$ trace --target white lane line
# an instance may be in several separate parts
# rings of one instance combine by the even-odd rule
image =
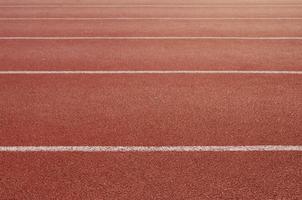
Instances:
[[[302,146],[294,146],[272,145],[258,145],[256,146],[0,146],[0,152],[246,152],[255,151],[259,152],[270,151],[302,151]]]
[[[72,37],[64,36],[42,37],[28,36],[15,37],[11,37],[7,36],[9,37],[0,37],[0,40],[302,40],[302,37],[230,37],[208,36],[202,37],[204,36],[196,37],[186,37],[171,36],[156,37],[152,36],[132,37],[118,37],[96,36],[81,36],[77,37],[77,36]]]
[[[42,71],[20,70],[16,71],[10,70],[12,71],[2,71],[4,70],[0,71],[0,75],[22,74],[24,75],[29,74],[27,75],[36,74],[271,74],[269,75],[278,74],[287,74],[302,75],[302,71],[271,71],[259,70],[255,71],[247,70],[145,70],[147,71],[141,70],[136,70],[138,71],[133,70],[119,71],[109,71],[104,70],[92,71]]]
[[[119,4],[121,5],[115,4],[116,5],[110,4],[102,4],[104,5],[98,4],[83,5],[75,4],[62,4],[58,5],[54,4],[34,5],[23,5],[19,4],[21,5],[0,5],[0,8],[265,8],[278,7],[282,8],[287,7],[302,7],[302,4],[257,4],[244,5],[236,4],[230,5],[224,4],[218,5],[210,5],[202,4],[204,5],[192,4],[182,4],[177,5],[163,4],[159,5],[149,4]]]
[[[64,17],[51,17],[39,18],[41,17],[34,18],[28,17],[30,18],[19,17],[21,18],[14,18],[10,17],[12,18],[0,18],[0,21],[5,21],[30,20],[58,20],[302,20],[302,18],[298,17],[285,17],[265,18],[261,17],[257,18],[258,17],[251,18],[245,17],[247,18],[241,17],[238,18],[234,17],[227,17],[229,18],[222,17],[218,18],[212,17],[205,18],[207,17],[196,17],[194,18],[190,17],[184,18],[174,17],[176,18],[170,17],[143,17],[139,18],[125,17],[111,17],[104,18],[100,17],[92,18],[84,18]]]

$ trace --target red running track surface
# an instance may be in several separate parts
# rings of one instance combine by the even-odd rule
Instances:
[[[76,8],[72,7],[62,8],[58,7],[52,8],[44,7],[18,7],[14,8],[0,7],[0,18],[12,18],[37,17],[41,18],[54,17],[100,17],[104,18],[105,17],[109,18],[126,17],[138,18],[147,17],[151,18],[158,17],[188,18],[197,17],[215,17],[224,18],[228,17],[265,18],[273,18],[280,17],[293,18],[302,17],[301,7],[276,7],[272,8],[268,7],[219,7],[206,7],[180,8],[150,7],[146,8],[126,7],[105,8],[95,7],[87,7]]]
[[[2,138],[1,145],[93,145],[131,146],[136,145],[156,146],[183,145],[257,145],[274,144],[297,145],[301,143],[302,94],[300,90],[302,83],[301,75],[30,75],[0,75],[0,81],[2,98],[0,103],[2,127],[0,131]]]
[[[1,70],[20,70],[24,69],[31,70],[235,70],[297,70],[301,69],[302,63],[302,40],[194,40],[161,40],[157,39],[153,40],[96,40],[0,40],[1,44],[0,49]]]
[[[81,199],[181,199],[254,199],[258,200],[265,199],[275,199],[298,200],[301,196],[301,171],[302,165],[300,152],[282,153],[278,152],[272,153],[267,152],[261,153],[223,153],[218,153],[1,153],[1,167],[0,194],[2,199],[64,199],[68,200]]]
[[[97,19],[93,20],[89,19],[83,20],[84,19],[79,20],[76,18],[69,18],[63,19],[51,20],[43,20],[39,19],[31,20],[20,20],[0,21],[0,37],[11,36],[9,37],[28,36],[43,36],[45,37],[50,36],[63,37],[90,36],[94,37],[105,36],[111,36],[121,37],[125,36],[132,37],[141,37],[156,36],[163,37],[167,36],[184,37],[202,37],[210,36],[223,37],[235,36],[248,37],[298,37],[302,35],[302,20],[286,19],[287,20],[259,19],[214,19],[210,20],[204,19],[198,19],[194,20],[186,19],[125,19]]]
[[[301,74],[155,74],[85,74],[12,75],[0,74],[0,147],[12,146],[97,145],[129,146],[231,145],[302,145],[302,81]],[[0,1],[0,71],[13,70],[206,70],[261,70],[302,71],[302,39],[266,40],[221,40],[217,39],[181,40],[120,40],[88,39],[44,40],[2,38],[15,36],[26,37],[117,36],[180,36],[297,37],[301,37],[301,19],[289,19],[183,20],[117,20],[63,20],[39,19],[53,17],[57,18],[122,17],[160,18],[164,17],[247,18],[302,18],[301,2],[297,0],[258,0],[254,1],[248,0],[206,0],[201,3],[210,7],[188,8],[124,8],[83,8],[43,8],[5,7],[5,5],[84,5],[133,4],[175,5],[200,4],[199,0],[182,1],[160,0],[117,0],[113,2],[108,0],[66,0],[62,1],[14,0]],[[118,152],[6,152],[0,151],[0,199],[176,199],[256,199],[297,200],[302,198],[302,156],[301,151],[276,152]],[[37,19],[9,19],[33,17]]]
[[[46,1],[34,0],[0,0],[0,5],[49,5],[56,4],[58,5],[63,4],[90,5],[103,5],[101,4],[110,5],[133,5],[133,4],[137,5],[141,4],[142,5],[148,4],[157,5],[185,5],[189,4],[196,5],[256,5],[263,5],[270,4],[268,5],[289,4],[301,4],[301,0],[205,0],[201,1],[199,0],[113,0],[115,1],[109,0],[63,0],[65,1],[59,0]]]

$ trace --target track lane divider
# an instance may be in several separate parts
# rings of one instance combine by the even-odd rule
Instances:
[[[255,151],[259,152],[266,151],[302,151],[302,146],[294,146],[290,145],[286,146],[282,145],[256,145],[254,146],[0,146],[0,152],[246,152]]]
[[[182,17],[184,18],[178,17],[137,17],[139,18],[131,17],[77,17],[79,18],[71,17],[16,17],[18,18],[12,17],[2,17],[4,18],[0,18],[0,21],[19,21],[26,20],[30,21],[31,20],[35,21],[44,20],[66,20],[70,21],[75,20],[73,21],[90,20],[302,20],[302,18],[300,17],[276,17],[268,18],[258,17],[260,18],[254,17],[256,18],[240,17],[236,18],[236,17],[195,17]]]
[[[302,36],[300,37],[238,37],[234,37],[220,36],[222,37],[216,36],[212,36],[188,37],[168,36],[142,36],[138,37],[130,36],[122,37],[94,36],[74,36],[70,37],[66,36],[48,36],[44,37],[28,36],[20,36],[14,37],[6,36],[4,37],[0,37],[0,40],[302,40]]]
[[[302,4],[219,4],[214,5],[206,4],[172,4],[118,4],[80,4],[39,4],[41,5],[35,4],[37,5],[29,4],[20,4],[18,5],[0,4],[0,8],[271,8],[278,7],[276,8],[292,7],[296,8],[297,7],[302,7]]]
[[[164,71],[156,70],[151,71],[149,70],[145,70],[137,71],[133,70],[119,71],[109,71],[111,70],[105,71],[100,70],[98,71],[39,71],[23,70],[20,70],[16,71],[0,71],[0,75],[23,75],[54,74],[265,74],[274,75],[280,74],[287,75],[285,74],[292,75],[302,75],[302,71],[265,71],[257,70],[259,71],[243,70],[191,70],[178,70],[168,71],[162,70]]]

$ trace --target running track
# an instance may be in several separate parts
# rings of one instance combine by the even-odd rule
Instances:
[[[213,0],[140,0],[66,0],[62,1],[18,0],[0,0],[0,199],[203,199],[268,199],[297,200],[302,198],[302,37],[302,1],[296,0]]]

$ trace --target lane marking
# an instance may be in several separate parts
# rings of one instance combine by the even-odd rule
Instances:
[[[302,151],[302,146],[294,146],[272,145],[259,145],[257,146],[0,146],[0,152],[246,152],[255,151],[259,152],[270,151]]]
[[[92,71],[65,71],[67,70],[61,71],[40,71],[22,70],[12,71],[14,70],[10,70],[6,71],[0,71],[0,75],[23,74],[23,75],[30,74],[271,74],[269,75],[278,74],[289,74],[302,75],[302,71],[271,71],[259,70],[255,71],[247,70],[166,70],[168,71],[162,70],[140,70],[112,71],[108,70],[108,71],[104,70]]]
[[[81,36],[77,37],[77,36],[72,37],[64,36],[42,37],[30,36],[21,36],[19,37],[0,37],[0,40],[302,40],[302,37],[230,37],[208,36],[192,37],[164,36],[166,37],[161,36],[157,37],[152,36],[132,37],[120,37],[94,36]]]
[[[149,17],[143,18],[145,17],[140,18],[122,17],[115,17],[109,18],[111,17],[105,18],[100,17],[92,18],[81,18],[65,17],[67,18],[61,17],[51,17],[39,18],[41,17],[33,18],[25,18],[22,17],[18,18],[0,18],[0,21],[8,21],[27,20],[302,20],[302,18],[298,17],[286,17],[266,18],[260,18],[262,17],[256,18],[249,18],[239,17],[240,18],[233,17],[225,18],[223,17],[219,18],[219,17],[207,18],[197,17],[193,18],[187,17],[189,18],[181,18],[175,17],[177,18],[169,17]]]
[[[223,8],[228,7],[226,8],[241,7],[293,7],[301,7],[302,5],[302,4],[251,4],[247,5],[233,4],[234,5],[228,4],[222,4],[210,5],[202,4],[204,5],[192,4],[178,4],[180,5],[174,4],[157,4],[159,5],[151,4],[89,4],[86,5],[82,4],[83,5],[75,4],[62,4],[58,5],[54,4],[26,5],[23,5],[19,4],[21,5],[0,5],[0,8],[30,8],[35,7],[39,8],[48,7],[62,8],[60,7],[67,8],[78,8],[76,7],[83,8],[81,7],[87,8],[93,7],[98,8],[98,7],[103,8],[116,8],[123,7],[127,8],[136,7],[156,7],[154,8],[160,7],[167,8],[165,7],[172,8],[196,8],[194,7],[201,8],[218,8],[222,7]]]

